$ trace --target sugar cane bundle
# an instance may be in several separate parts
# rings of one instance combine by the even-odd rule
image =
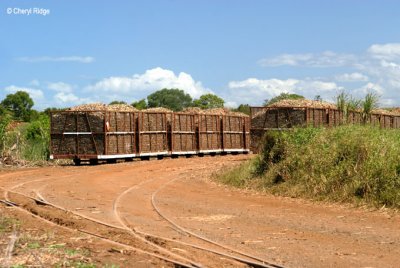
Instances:
[[[317,101],[304,99],[294,100],[290,99],[287,99],[279,101],[267,106],[268,107],[299,107],[316,108],[337,109],[336,105],[331,103],[322,101]]]

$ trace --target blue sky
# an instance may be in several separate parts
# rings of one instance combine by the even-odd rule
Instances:
[[[64,107],[89,102],[109,102],[115,99],[131,102],[145,97],[149,94],[164,87],[179,87],[195,97],[211,92],[223,97],[231,107],[245,102],[254,105],[261,105],[264,100],[285,92],[298,93],[310,98],[320,94],[324,100],[333,100],[339,91],[344,90],[356,96],[362,96],[367,92],[374,91],[381,95],[381,106],[400,106],[400,34],[398,30],[400,1],[337,0],[333,1],[234,1],[223,0],[213,1],[178,0],[150,1],[75,1],[59,0],[43,1],[1,0],[0,8],[0,99],[18,90],[28,91],[34,99],[37,110],[50,106]],[[35,8],[50,10],[49,15],[33,14]],[[32,15],[20,14],[23,9],[32,9]]]

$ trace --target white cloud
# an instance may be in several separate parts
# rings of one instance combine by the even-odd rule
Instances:
[[[262,65],[260,66],[268,67],[285,66],[283,65],[294,66],[302,66],[323,68],[330,67],[339,67],[353,64],[357,58],[354,54],[343,54],[337,53],[330,51],[324,51],[326,52],[318,53],[296,54],[283,54],[275,57],[262,59],[258,62]]]
[[[49,83],[48,85],[48,89],[49,89],[59,92],[69,93],[73,91],[73,86],[69,84],[62,82],[56,82],[54,83]]]
[[[56,82],[54,83],[48,83],[48,84],[47,88],[53,91],[57,92],[53,97],[54,102],[58,105],[63,107],[67,106],[71,106],[85,103],[96,102],[93,100],[91,100],[87,98],[82,98],[78,96],[73,92],[75,87],[67,83],[63,82]]]
[[[233,81],[228,83],[229,91],[224,97],[228,103],[233,106],[242,103],[247,103],[251,105],[261,105],[264,100],[272,98],[282,93],[296,93],[304,96],[308,98],[312,98],[316,95],[322,95],[331,97],[342,88],[335,83],[309,79],[300,80],[296,79],[286,79],[288,80],[272,79],[262,80],[254,78],[250,78],[242,81]]]
[[[354,72],[352,73],[346,73],[338,75],[335,76],[335,80],[339,81],[340,82],[364,82],[369,80],[368,76],[358,72]]]
[[[370,82],[355,90],[353,91],[356,93],[361,93],[361,95],[364,95],[371,92],[376,93],[381,96],[382,95],[383,95],[385,91],[383,87],[379,84]]]
[[[90,102],[90,100],[82,98],[80,98],[74,94],[69,92],[58,92],[58,93],[54,95],[54,100],[55,100],[57,104],[62,105],[68,105],[66,104],[73,105],[80,104]]]
[[[163,88],[176,88],[181,89],[195,98],[196,98],[206,93],[212,92],[211,90],[204,87],[199,81],[195,81],[189,74],[182,72],[177,75],[172,71],[158,67],[146,71],[142,74],[136,74],[130,77],[113,77],[105,78],[94,84],[86,87],[85,90],[91,92],[95,92],[99,94],[117,94],[122,98],[136,98],[134,99],[142,98],[147,94],[153,91],[159,90]]]
[[[367,51],[373,58],[389,60],[398,59],[400,58],[400,43],[389,43],[387,44],[375,44],[369,47]]]
[[[265,93],[269,95],[278,95],[284,92],[292,92],[295,85],[299,83],[299,80],[293,79],[283,80],[275,79],[261,80],[254,78],[250,78],[242,81],[233,81],[229,82],[229,88],[233,89],[256,90],[260,92]]]
[[[56,57],[42,56],[40,57],[23,57],[17,58],[18,61],[35,63],[36,62],[73,62],[86,63],[90,63],[94,62],[95,58],[88,56],[83,57],[79,56],[66,56]]]
[[[306,62],[313,58],[313,54],[309,53],[307,54],[284,54],[271,58],[267,58],[260,60],[260,64],[263,66],[271,66],[271,67],[284,65],[295,66],[299,65],[303,62]]]
[[[380,106],[385,107],[391,107],[395,106],[396,101],[393,99],[386,98],[382,98],[381,100],[380,98],[379,104]]]
[[[339,90],[343,89],[341,88],[343,87],[339,87],[336,83],[332,82],[321,81],[308,79],[306,80],[300,80],[298,84],[296,86],[295,91],[299,93],[302,93],[302,95],[311,96],[313,97],[315,94],[313,95],[309,95],[312,93],[327,93]]]
[[[388,104],[400,106],[400,43],[388,43],[386,44],[373,44],[363,52],[356,54],[337,53],[328,51],[321,53],[284,54],[258,61],[261,65],[269,67],[280,66],[292,66],[317,68],[324,67],[341,67],[347,72],[336,74],[332,74],[330,80],[339,83],[338,89],[341,83],[346,83],[346,90],[357,97],[363,97],[364,94],[370,91],[378,93],[382,99],[382,104]],[[310,80],[317,80],[330,82],[326,76],[325,78],[313,78]],[[327,93],[321,93],[322,97],[326,99]],[[360,87],[360,82],[369,82]],[[301,83],[299,82],[296,88],[299,88]],[[351,84],[348,82],[356,82]]]
[[[27,92],[34,101],[34,102],[38,102],[44,99],[44,94],[42,90],[38,89],[29,88],[25,87],[20,87],[13,85],[12,85],[5,88],[5,91],[11,93],[15,93],[18,91],[22,91]]]
[[[226,101],[224,105],[225,107],[232,108],[237,108],[240,104],[234,101]]]

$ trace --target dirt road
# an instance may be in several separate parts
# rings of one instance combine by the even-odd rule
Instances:
[[[166,159],[159,161],[138,161],[108,165],[51,167],[0,173],[0,185],[9,200],[29,208],[40,205],[31,203],[12,192],[20,193],[68,211],[35,207],[39,215],[52,220],[64,217],[63,225],[67,222],[74,228],[102,235],[110,240],[156,254],[185,263],[198,264],[209,267],[246,266],[240,259],[287,267],[397,267],[400,254],[400,215],[393,212],[373,211],[345,206],[316,203],[295,199],[283,198],[235,189],[214,183],[209,177],[214,173],[240,163],[252,156],[241,155],[194,158]],[[116,262],[123,267],[141,263],[142,267],[169,266],[170,262],[139,252],[135,252],[118,257],[112,256],[107,240],[94,240],[92,246],[96,248],[97,261],[101,263]],[[44,222],[18,213],[18,217],[28,217],[38,229],[59,228]],[[74,236],[68,230],[58,233],[59,239]],[[225,254],[215,254],[205,250],[205,248]],[[238,258],[231,259],[231,255]]]

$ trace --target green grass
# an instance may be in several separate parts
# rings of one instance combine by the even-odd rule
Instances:
[[[66,244],[64,243],[60,244],[52,244],[47,247],[50,249],[60,249],[65,248]]]
[[[31,243],[30,243],[26,246],[30,249],[37,249],[41,248],[41,244],[38,242],[33,242]]]
[[[6,217],[0,216],[0,234],[7,232],[11,232],[13,228],[13,226],[19,227],[20,226],[20,222],[16,219],[14,219]]]
[[[400,208],[400,131],[395,129],[383,129],[366,126],[343,126],[335,128],[319,129],[312,128],[298,129],[288,132],[269,132],[265,137],[264,150],[259,156],[243,165],[218,176],[218,181],[239,187],[247,187],[281,195],[339,202],[348,202],[362,204],[369,204],[377,207],[386,206],[396,208]]]

